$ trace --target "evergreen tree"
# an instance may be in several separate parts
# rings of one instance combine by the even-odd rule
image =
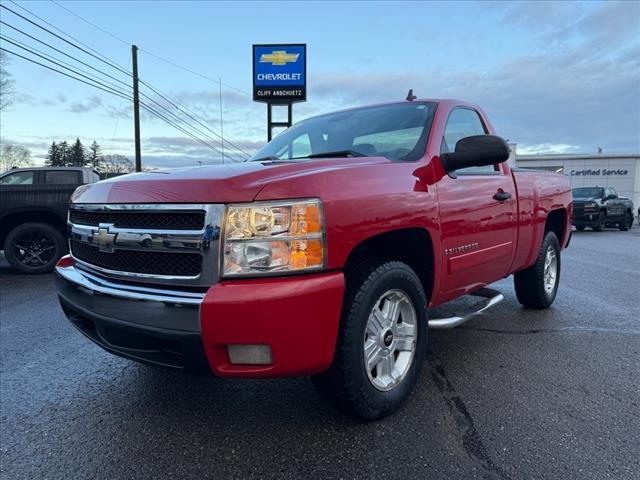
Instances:
[[[100,170],[102,167],[103,160],[100,148],[95,139],[88,149],[87,161],[87,165],[91,167],[95,170]]]
[[[60,146],[54,141],[49,148],[46,158],[45,165],[54,167],[65,166],[64,161],[62,157],[62,152]]]
[[[69,150],[68,166],[80,167],[85,166],[87,162],[85,149],[78,137],[76,141]]]
[[[68,145],[66,141],[63,141],[59,143],[58,147],[60,154],[60,165],[58,166],[70,166],[70,150]]]

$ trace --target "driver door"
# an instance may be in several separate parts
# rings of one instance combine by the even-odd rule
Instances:
[[[443,177],[436,185],[438,196],[442,249],[440,253],[443,267],[440,294],[446,299],[451,299],[502,278],[507,274],[515,251],[517,220],[517,203],[515,186],[511,175],[504,164],[465,168],[456,171],[457,178]],[[475,110],[459,107],[451,112],[446,125],[441,152],[453,151],[458,140],[469,136],[487,134],[488,130]]]

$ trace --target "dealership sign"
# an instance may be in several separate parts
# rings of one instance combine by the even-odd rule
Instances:
[[[629,172],[627,169],[610,169],[602,168],[600,169],[595,169],[571,170],[570,172],[571,176],[627,176]]]
[[[271,44],[269,45],[253,45],[253,97],[254,101],[278,104],[288,104],[306,100],[306,44]]]

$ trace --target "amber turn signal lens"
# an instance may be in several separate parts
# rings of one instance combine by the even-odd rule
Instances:
[[[306,235],[316,233],[321,233],[322,229],[320,212],[320,208],[318,204],[302,204],[292,206],[291,221],[291,225],[290,229],[291,235]]]
[[[290,263],[293,270],[310,268],[322,266],[323,258],[323,246],[321,240],[297,240],[292,241],[290,257]]]

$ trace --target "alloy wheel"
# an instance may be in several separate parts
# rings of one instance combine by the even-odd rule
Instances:
[[[383,391],[393,390],[406,376],[412,364],[415,354],[418,330],[416,312],[414,306],[407,293],[402,290],[394,289],[386,292],[376,301],[368,319],[365,331],[363,349],[364,363],[370,383],[377,389]]]

